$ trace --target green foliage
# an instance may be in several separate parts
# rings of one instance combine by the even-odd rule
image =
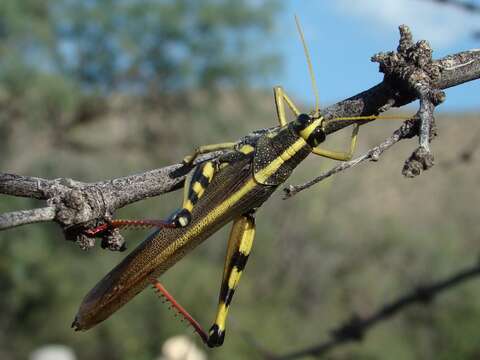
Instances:
[[[133,1],[93,0],[77,2],[68,0],[54,1],[27,1],[5,0],[0,5],[0,39],[1,71],[5,73],[7,64],[16,64],[19,77],[27,69],[61,75],[85,89],[93,89],[106,92],[119,91],[137,92],[154,94],[242,82],[259,73],[263,63],[271,60],[269,54],[250,51],[253,38],[257,41],[264,39],[272,27],[272,18],[278,3],[273,0],[260,2],[256,5],[246,0],[204,1],[200,2],[189,0],[173,1],[151,0]]]

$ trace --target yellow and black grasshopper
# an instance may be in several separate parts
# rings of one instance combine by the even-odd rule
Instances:
[[[226,317],[236,288],[249,256],[255,233],[254,213],[291,174],[294,169],[311,153],[332,159],[344,161],[350,159],[355,148],[359,124],[354,125],[349,152],[335,152],[317,147],[325,140],[324,119],[319,112],[318,101],[311,64],[300,27],[299,29],[304,46],[317,100],[315,110],[309,114],[301,113],[281,87],[274,87],[274,97],[280,126],[264,132],[254,132],[237,142],[202,146],[183,159],[183,167],[192,169],[185,180],[183,206],[165,221],[131,220],[115,220],[98,230],[96,234],[114,228],[129,226],[150,226],[158,228],[95,286],[84,298],[72,326],[77,330],[86,330],[107,318],[150,284],[163,293],[194,327],[207,345],[211,347],[220,346],[224,342]],[[166,291],[156,279],[195,247],[226,224],[234,221],[228,243],[216,317],[207,335],[200,326]],[[218,158],[193,165],[198,155],[218,150],[230,150]],[[285,103],[295,116],[294,121],[286,122]]]

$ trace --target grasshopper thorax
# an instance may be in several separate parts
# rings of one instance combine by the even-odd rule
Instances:
[[[300,137],[304,139],[312,148],[317,146],[325,140],[326,136],[325,132],[323,128],[323,117],[319,116],[311,116],[307,114],[303,113],[298,116],[296,120],[291,123],[293,131]]]

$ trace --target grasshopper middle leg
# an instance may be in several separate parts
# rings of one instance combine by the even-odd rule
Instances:
[[[170,217],[169,221],[177,227],[185,227],[191,222],[191,213],[194,206],[203,195],[206,189],[211,182],[215,173],[216,165],[211,161],[207,161],[195,167],[195,170],[186,178],[184,188],[184,197],[182,207],[178,210]]]
[[[184,188],[184,195],[182,207],[176,211],[166,220],[157,220],[141,219],[137,220],[123,219],[118,219],[112,220],[108,223],[86,231],[86,235],[92,237],[101,236],[116,228],[143,228],[147,227],[168,228],[185,227],[190,223],[192,210],[196,204],[203,195],[206,189],[211,182],[215,174],[217,165],[212,161],[206,161],[196,166],[192,172],[186,178]]]
[[[196,320],[185,310],[163,286],[157,279],[151,279],[153,285],[156,291],[162,294],[170,303],[192,326],[206,344],[210,347],[222,346],[224,340],[226,319],[228,314],[229,307],[250,253],[254,239],[255,229],[255,224],[253,214],[245,214],[234,221],[228,243],[220,292],[217,312],[215,320],[208,333],[204,330]]]
[[[183,162],[184,165],[192,165],[194,161],[197,157],[198,155],[216,151],[221,150],[225,150],[232,149],[238,144],[234,142],[224,142],[226,143],[222,143],[206,145],[201,146],[195,149],[193,153],[184,157]]]

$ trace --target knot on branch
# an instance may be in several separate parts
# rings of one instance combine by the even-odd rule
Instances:
[[[404,122],[400,128],[395,131],[394,135],[396,135],[400,137],[400,139],[408,139],[412,138],[418,134],[419,124],[417,120],[413,118],[405,121]]]
[[[83,250],[87,250],[95,246],[95,238],[89,237],[84,234],[80,232],[77,233],[76,236],[71,236],[68,231],[65,231],[65,236],[67,240],[75,241],[76,244]]]
[[[95,246],[95,239],[86,235],[86,230],[99,225],[104,220],[108,221],[110,214],[105,203],[102,190],[99,186],[92,185],[76,182],[70,179],[62,178],[54,181],[47,191],[48,200],[48,204],[56,208],[55,220],[63,229],[66,239],[77,243],[83,249],[87,249]],[[120,250],[125,248],[123,237],[117,232],[108,232],[102,239],[102,247],[112,250]]]
[[[101,238],[101,248],[113,251],[123,251],[127,249],[126,242],[124,238],[121,234],[118,228],[109,228],[108,226],[103,230],[97,234],[91,234],[91,230],[101,227],[102,229],[111,219],[105,216],[104,220],[96,219],[83,223],[73,225],[64,229],[65,238],[68,240],[73,241],[83,250],[87,250],[90,248],[95,246],[96,238]]]
[[[405,24],[399,27],[400,33],[400,41],[396,52],[380,53],[373,56],[372,61],[379,63],[380,71],[385,74],[384,81],[394,88],[405,90],[403,97],[420,98],[420,104],[415,118],[418,123],[416,134],[419,138],[419,146],[405,162],[402,172],[406,177],[414,177],[433,166],[434,162],[434,157],[430,150],[430,142],[436,135],[436,128],[434,118],[434,108],[445,100],[445,93],[433,86],[441,74],[441,66],[432,60],[432,50],[428,42],[423,40],[414,43],[410,29]]]
[[[399,27],[400,33],[400,39],[397,51],[383,52],[374,55],[371,60],[378,63],[380,72],[384,73],[385,77],[384,81],[391,83],[394,88],[407,89],[413,89],[419,83],[430,83],[438,79],[441,73],[441,69],[439,65],[434,63],[432,57],[432,50],[428,42],[424,40],[414,43],[410,29],[404,24]]]
[[[107,249],[115,251],[122,251],[126,250],[126,243],[124,238],[121,234],[118,228],[113,228],[115,229],[110,230],[106,235],[102,237],[101,247],[104,249]]]
[[[404,166],[402,170],[402,174],[407,177],[412,178],[418,176],[423,170],[427,170],[434,165],[434,157],[432,153],[428,150],[421,146],[419,146],[411,155],[405,162]]]

